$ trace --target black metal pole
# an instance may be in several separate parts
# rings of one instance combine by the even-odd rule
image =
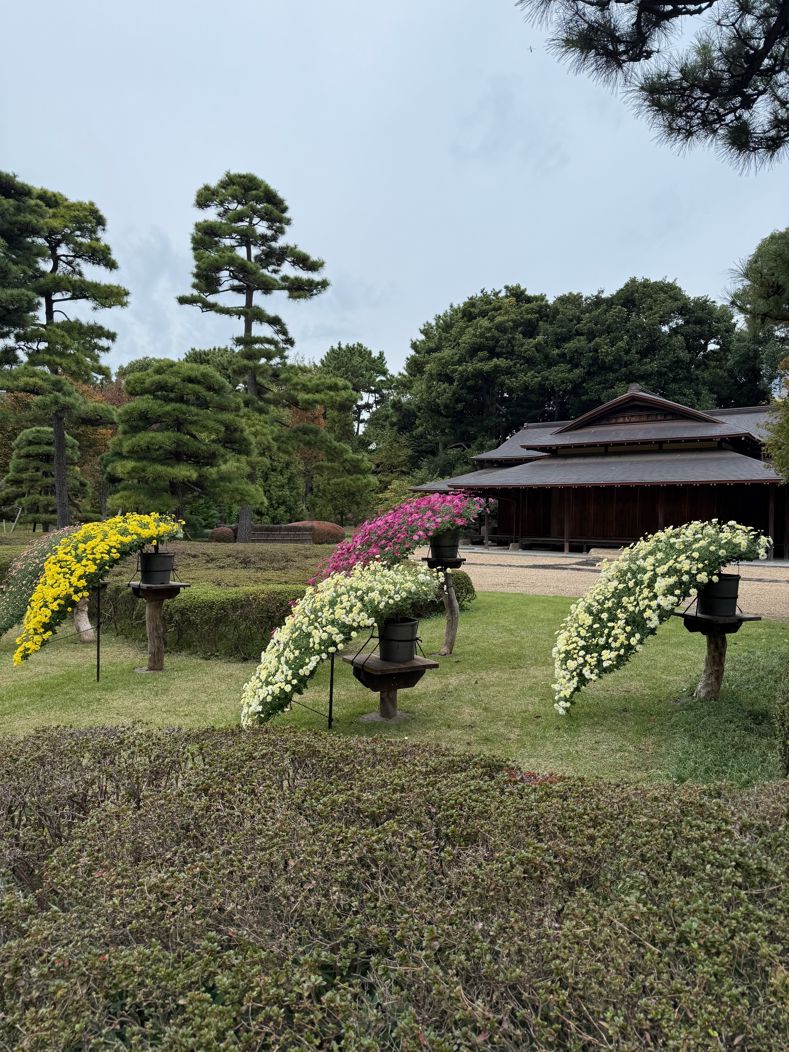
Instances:
[[[97,616],[96,639],[96,683],[100,681],[101,642],[101,605],[102,585],[100,581],[97,590]]]
[[[331,656],[330,669],[329,702],[328,715],[328,729],[331,730],[333,722],[333,705],[334,685],[335,655],[333,652]]]

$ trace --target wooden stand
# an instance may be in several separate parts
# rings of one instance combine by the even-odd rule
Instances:
[[[762,620],[758,615],[739,614],[726,617],[689,613],[675,612],[674,616],[682,616],[687,631],[702,633],[706,638],[707,643],[704,669],[701,678],[693,696],[700,700],[718,700],[724,675],[728,635],[736,633],[745,622]]]
[[[444,579],[444,586],[442,598],[446,617],[445,635],[443,644],[439,652],[439,656],[450,656],[453,652],[457,635],[460,611],[455,588],[453,576],[450,570],[460,568],[466,559],[460,558],[449,561],[436,560],[431,557],[426,557],[423,559],[430,569],[438,569],[443,571]]]
[[[134,582],[129,585],[135,597],[142,598],[146,603],[146,630],[148,645],[148,663],[146,668],[141,668],[134,670],[140,672],[161,672],[164,667],[164,631],[163,604],[166,600],[176,597],[182,589],[189,587],[189,584],[173,582],[161,585],[148,585]]]
[[[437,661],[417,656],[408,662],[390,662],[382,661],[376,652],[368,656],[354,655],[343,655],[343,661],[352,665],[354,677],[367,688],[379,694],[379,708],[377,713],[371,713],[359,718],[366,722],[394,722],[408,717],[398,710],[398,690],[414,687],[427,670],[440,667]]]

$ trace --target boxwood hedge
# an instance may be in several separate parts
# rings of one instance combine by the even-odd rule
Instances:
[[[170,650],[184,650],[206,657],[218,656],[250,660],[258,658],[273,630],[285,620],[293,602],[304,594],[304,585],[272,584],[243,587],[223,587],[198,583],[181,593],[178,598],[165,604],[166,648]],[[114,582],[109,587],[102,602],[103,620],[124,637],[140,641],[145,640],[145,616],[144,603],[134,598],[127,586]],[[466,573],[456,573],[456,588],[461,606],[467,606],[475,595],[473,584]],[[435,602],[414,611],[417,616],[428,617],[444,609],[438,597]]]
[[[783,1049],[789,1044],[786,886],[788,785],[765,785],[746,793],[539,779],[486,758],[459,756],[406,742],[319,736],[281,730],[196,732],[102,729],[84,732],[56,730],[0,745],[0,1048],[30,1052],[125,1049],[179,1052],[278,1049],[408,1050],[622,1050]]]

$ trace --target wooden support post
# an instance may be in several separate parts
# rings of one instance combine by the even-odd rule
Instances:
[[[381,719],[391,720],[396,719],[398,715],[397,698],[398,693],[397,690],[388,690],[386,691],[381,691],[379,697],[379,715]]]
[[[771,544],[768,556],[771,560],[774,556],[775,540],[775,489],[770,485],[768,499],[768,535],[771,540]]]
[[[563,549],[564,553],[569,553],[570,549],[569,545],[570,525],[570,492],[567,488],[563,488],[563,516],[564,520],[563,533]]]
[[[452,654],[456,639],[459,620],[459,604],[457,598],[452,571],[444,570],[444,578],[443,603],[446,615],[446,625],[443,646],[439,652],[440,656],[447,656]]]
[[[706,637],[707,646],[705,664],[702,677],[694,693],[694,697],[700,700],[707,700],[714,701],[719,699],[724,672],[727,647],[727,635],[721,632],[710,632]]]
[[[489,501],[486,499],[485,506],[483,532],[483,546],[486,547],[490,546],[490,521],[491,521],[489,505]]]
[[[147,671],[151,672],[164,670],[164,638],[163,599],[151,598],[146,600],[146,627],[148,642],[148,660]]]
[[[73,611],[73,622],[78,638],[81,643],[94,643],[96,638],[95,633],[90,621],[88,611],[88,599],[83,599],[78,602]]]

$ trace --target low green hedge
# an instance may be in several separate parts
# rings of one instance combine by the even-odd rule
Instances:
[[[219,656],[247,660],[257,659],[267,643],[272,631],[285,620],[293,603],[305,593],[304,585],[270,584],[245,587],[222,587],[206,584],[197,584],[185,590],[176,598],[165,603],[166,649],[187,651],[205,657]],[[102,620],[123,637],[141,641],[145,639],[145,603],[136,599],[127,586],[112,582],[103,599]],[[459,572],[454,575],[460,607],[466,607],[475,596],[473,585],[467,574]],[[434,603],[413,611],[414,616],[427,617],[443,612],[442,602],[439,596]]]
[[[467,1049],[643,1052],[647,1049],[772,1052],[789,1047],[788,939],[784,892],[787,874],[787,782],[739,792],[540,779],[487,758],[456,755],[408,742],[273,730],[181,732],[55,729],[19,741],[0,738],[0,1047],[11,1052],[119,1050],[186,1052],[335,1049],[350,1052],[456,1052]]]
[[[187,651],[205,657],[218,656],[249,660],[258,658],[265,647],[273,630],[285,620],[293,603],[304,595],[304,587],[296,585],[273,585],[225,588],[204,584],[192,586],[164,605],[165,643],[167,649]],[[133,596],[127,586],[113,584],[108,588],[103,604],[102,619],[124,637],[137,640],[145,640],[145,604]]]

